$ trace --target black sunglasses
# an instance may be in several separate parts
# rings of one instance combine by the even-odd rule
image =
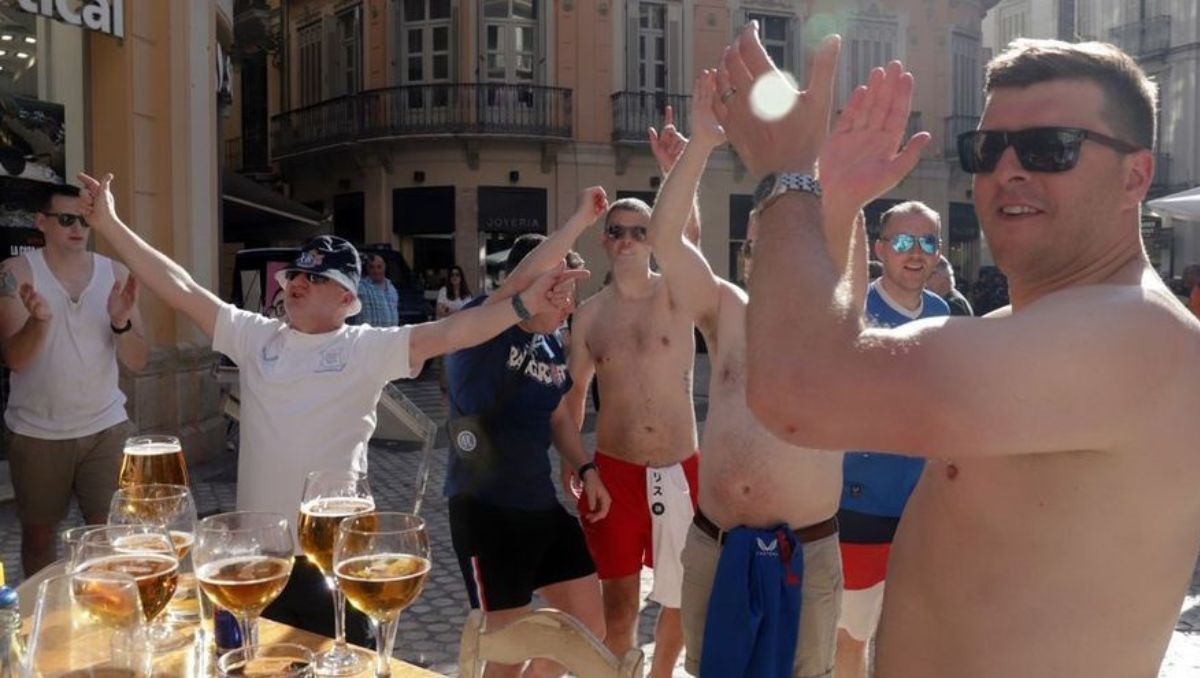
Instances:
[[[1133,144],[1086,129],[1065,127],[1040,127],[1016,131],[976,130],[960,134],[957,139],[958,154],[963,171],[971,174],[992,172],[1006,149],[1010,146],[1014,147],[1019,162],[1026,171],[1053,173],[1069,171],[1078,163],[1082,142],[1086,139],[1102,144],[1122,153],[1132,153],[1142,149]]]
[[[314,284],[323,284],[329,282],[331,279],[319,273],[307,272],[294,270],[290,270],[285,273],[285,279],[289,282],[301,275],[306,276],[309,283]]]
[[[606,236],[612,240],[620,240],[627,234],[634,240],[641,243],[647,239],[647,228],[644,226],[622,226],[618,224],[609,224],[606,229]]]
[[[59,225],[65,228],[73,226],[77,222],[87,229],[90,225],[84,217],[76,214],[48,212],[43,212],[44,216],[56,218]]]

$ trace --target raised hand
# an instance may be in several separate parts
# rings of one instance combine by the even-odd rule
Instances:
[[[573,309],[576,282],[590,276],[590,271],[583,269],[566,270],[564,261],[540,276],[526,289],[520,295],[528,310],[533,314],[549,311],[569,311]]]
[[[783,171],[812,173],[821,147],[826,135],[833,96],[834,73],[840,48],[840,36],[827,36],[814,57],[808,89],[798,92],[772,62],[759,40],[756,21],[742,29],[734,43],[727,48],[717,75],[718,95],[713,107],[717,118],[747,169],[756,177]]]
[[[84,190],[80,194],[80,207],[81,215],[88,219],[89,223],[96,227],[103,228],[118,220],[115,207],[115,200],[111,191],[112,173],[106,173],[102,179],[98,180],[85,173],[79,173],[78,178],[83,185]]]
[[[675,126],[673,108],[669,105],[665,107],[663,125],[661,133],[653,127],[648,128],[648,138],[652,152],[663,175],[668,174],[678,160],[689,140],[681,134]]]
[[[919,160],[921,151],[931,140],[927,132],[916,133],[902,149],[912,101],[914,83],[912,74],[905,71],[900,61],[893,61],[884,68],[873,68],[866,85],[858,87],[851,95],[821,151],[819,159],[819,176],[828,202],[849,214],[896,186],[913,168]]]
[[[710,149],[715,148],[725,142],[725,133],[717,119],[713,107],[716,97],[716,70],[706,69],[695,79],[692,94],[691,109],[692,141]]]
[[[115,281],[107,302],[107,308],[112,326],[117,328],[124,327],[131,317],[137,301],[138,293],[138,286],[136,278],[132,274],[128,274],[123,286],[120,280]]]
[[[28,283],[24,283],[20,285],[18,293],[23,304],[30,316],[36,320],[44,322],[49,321],[52,317],[52,313],[48,303],[34,288],[32,284]]]
[[[589,225],[596,222],[608,209],[609,205],[605,190],[599,186],[593,186],[585,189],[581,192],[577,209],[572,219],[581,219]]]

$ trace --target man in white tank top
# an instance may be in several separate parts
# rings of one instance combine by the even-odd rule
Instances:
[[[55,533],[58,524],[66,515],[73,495],[88,523],[106,523],[110,498],[116,487],[124,439],[134,432],[124,406],[126,398],[118,388],[117,358],[130,370],[145,367],[148,349],[137,304],[137,283],[124,266],[87,249],[90,227],[80,215],[79,190],[72,186],[50,186],[36,215],[36,227],[45,234],[45,248],[0,262],[0,351],[11,374],[11,390],[4,417],[8,432],[7,451],[22,532],[22,566],[27,577],[55,559]]]

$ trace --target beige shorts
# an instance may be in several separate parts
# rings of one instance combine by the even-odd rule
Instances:
[[[54,526],[67,516],[71,496],[75,497],[85,518],[105,520],[111,499],[117,487],[125,440],[136,432],[132,422],[126,421],[94,434],[75,439],[47,440],[9,432],[7,451],[19,520],[24,525]]]
[[[804,569],[800,625],[793,670],[794,678],[819,678],[832,676],[837,628],[843,584],[838,535],[836,534],[803,545]],[[681,615],[686,648],[685,667],[691,675],[699,675],[701,653],[709,600],[721,549],[714,539],[694,526],[689,529],[682,557],[684,567]]]

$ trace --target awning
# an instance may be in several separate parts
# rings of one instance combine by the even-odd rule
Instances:
[[[224,240],[228,242],[237,242],[271,240],[301,240],[330,231],[331,226],[322,214],[235,172],[223,169],[221,175],[222,185]]]
[[[1183,192],[1169,195],[1146,202],[1147,207],[1159,215],[1185,220],[1200,221],[1200,186]]]

